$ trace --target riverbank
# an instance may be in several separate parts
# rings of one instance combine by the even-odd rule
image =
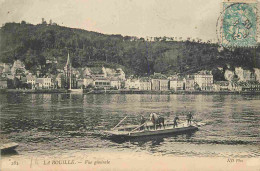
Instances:
[[[188,94],[203,94],[207,95],[220,94],[226,95],[231,94],[241,94],[256,95],[260,95],[260,91],[258,92],[251,92],[247,91],[242,92],[234,91],[198,91],[173,91],[169,90],[165,91],[159,91],[141,90],[84,90],[84,93],[89,94],[167,94],[183,94],[181,95]]]
[[[64,89],[36,89],[38,90],[30,89],[0,89],[0,93],[31,93],[35,94],[40,93],[38,94],[45,93],[65,93],[68,91]]]
[[[84,89],[83,92],[83,94],[165,94],[163,95],[172,94],[201,94],[210,95],[217,94],[226,95],[233,94],[252,95],[260,95],[260,91],[240,91],[242,92],[234,91],[173,91],[169,90],[163,91],[140,90],[127,90],[123,89],[119,90],[96,90]],[[38,94],[45,93],[68,93],[68,90],[64,89],[39,89],[35,90],[29,89],[0,89],[0,93],[33,93],[35,94],[40,93]]]

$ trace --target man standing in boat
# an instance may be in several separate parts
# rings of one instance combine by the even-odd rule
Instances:
[[[192,122],[193,117],[190,111],[187,115],[187,121],[188,125],[191,125],[191,120]]]
[[[178,127],[177,119],[178,120],[180,119],[178,118],[180,117],[176,116],[173,121],[173,128]]]
[[[140,130],[144,130],[144,123],[146,122],[144,117],[142,115],[141,118],[141,122],[140,120],[142,127],[141,125]]]

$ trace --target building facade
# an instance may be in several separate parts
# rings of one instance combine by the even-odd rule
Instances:
[[[127,79],[125,82],[125,88],[128,89],[139,89],[140,87],[140,80],[138,79]]]
[[[230,85],[229,87],[229,82],[227,81],[218,81],[214,83],[213,86],[213,90],[216,91],[229,91]]]
[[[27,82],[26,83],[31,86],[31,89],[35,89],[36,80],[36,76],[31,74],[30,74],[26,76]]]
[[[169,80],[167,79],[160,79],[160,90],[163,91],[169,90]]]
[[[183,79],[178,77],[179,78],[174,78],[170,80],[170,90],[179,91],[184,90],[185,85]]]
[[[184,85],[184,90],[189,91],[194,91],[195,89],[195,81],[193,76],[187,76],[187,77],[183,79]]]
[[[48,77],[44,77],[46,78],[36,78],[35,87],[38,89],[49,89],[53,88],[52,78]]]
[[[213,90],[213,76],[211,72],[212,71],[200,71],[200,72],[194,75],[194,79],[195,83],[199,86],[200,89],[205,91],[209,91]]]
[[[160,79],[152,79],[151,82],[151,87],[153,88],[150,88],[154,91],[159,91],[160,89]]]
[[[150,81],[140,81],[140,90],[151,90],[152,85]]]
[[[83,84],[85,88],[89,87],[90,86],[94,86],[94,79],[93,78],[89,76],[85,76],[83,79]]]
[[[121,81],[120,80],[116,78],[112,78],[111,80],[110,78],[111,87],[118,89],[122,88],[121,87]]]
[[[111,83],[110,80],[104,78],[102,79],[98,79],[94,80],[94,87],[97,88],[110,88],[111,87]]]

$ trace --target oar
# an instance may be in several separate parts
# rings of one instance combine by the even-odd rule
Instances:
[[[143,123],[143,124],[137,127],[130,132],[132,132],[145,125],[147,123]]]
[[[114,128],[111,129],[113,130],[123,122],[127,117],[126,115]]]

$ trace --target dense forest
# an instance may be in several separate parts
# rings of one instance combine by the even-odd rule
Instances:
[[[165,74],[172,74],[176,72],[181,73],[192,73],[204,69],[209,69],[213,70],[219,67],[225,67],[227,63],[234,67],[239,66],[251,69],[260,66],[260,48],[250,48],[220,49],[217,44],[207,43],[192,40],[174,41],[169,41],[165,37],[161,38],[157,38],[153,41],[149,41],[141,38],[117,35],[109,35],[78,29],[64,27],[53,24],[42,23],[37,25],[32,25],[23,21],[20,23],[7,23],[1,27],[0,34],[0,62],[9,63],[13,63],[13,61],[18,59],[24,62],[27,69],[33,72],[40,66],[45,66],[46,61],[58,61],[58,63],[48,68],[51,72],[55,72],[57,68],[62,68],[66,62],[68,51],[70,54],[73,67],[82,67],[96,65],[119,66],[123,68],[127,74],[148,75],[158,72]]]

